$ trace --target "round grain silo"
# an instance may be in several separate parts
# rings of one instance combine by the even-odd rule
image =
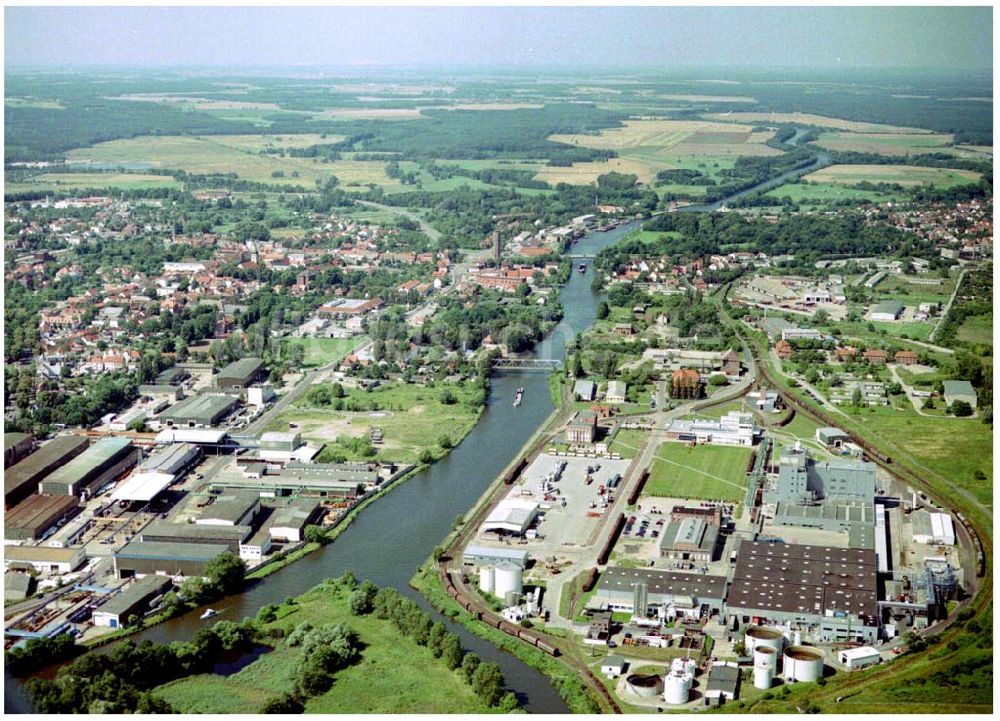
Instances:
[[[822,651],[816,648],[798,645],[790,647],[783,652],[784,676],[787,682],[813,682],[822,677],[824,665],[824,655]]]
[[[512,591],[521,594],[523,591],[523,572],[521,567],[514,564],[506,563],[500,563],[495,567],[494,578],[494,592],[496,596],[504,598],[508,592]]]
[[[753,662],[754,668],[766,668],[773,672],[777,672],[778,658],[778,654],[773,648],[763,645],[758,645],[753,652]]]
[[[663,698],[665,702],[672,705],[679,705],[687,703],[690,697],[690,691],[693,679],[691,675],[686,673],[680,674],[672,672],[663,680],[664,692]]]
[[[768,667],[758,666],[754,666],[753,677],[754,687],[758,689],[768,689],[772,687],[774,671]]]
[[[656,674],[631,674],[626,679],[626,689],[637,696],[645,698],[653,698],[659,696],[664,690],[664,678]]]
[[[745,645],[748,653],[752,655],[755,649],[759,646],[766,646],[774,649],[776,653],[780,654],[784,646],[785,642],[783,634],[777,629],[760,626],[751,626],[747,628],[745,635]]]
[[[479,585],[481,591],[492,594],[494,592],[495,584],[495,574],[493,566],[484,566],[479,569]]]

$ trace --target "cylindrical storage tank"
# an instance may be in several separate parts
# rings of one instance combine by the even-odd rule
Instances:
[[[747,628],[745,635],[745,645],[749,654],[753,654],[754,650],[761,645],[769,647],[775,650],[775,652],[780,654],[784,646],[785,642],[783,634],[776,629],[760,626],[751,626]]]
[[[495,586],[495,574],[493,566],[484,566],[479,569],[479,581],[480,591],[493,594]]]
[[[755,666],[753,673],[754,687],[758,689],[768,689],[772,687],[774,673],[773,669],[759,666]]]
[[[671,665],[671,673],[683,674],[686,670],[684,658],[679,657],[672,660]]]
[[[665,702],[672,705],[680,705],[688,702],[690,695],[690,690],[693,680],[690,674],[679,674],[673,672],[664,679],[664,693],[663,697]]]
[[[816,648],[798,645],[790,647],[783,652],[783,671],[786,681],[793,682],[813,682],[822,677],[824,665],[824,655],[822,651]]]
[[[659,696],[664,690],[664,678],[655,674],[631,674],[626,679],[626,688],[630,691],[638,696],[646,698],[653,698]]]
[[[508,591],[504,596],[504,602],[507,607],[518,606],[521,602],[521,594],[515,591]]]
[[[521,567],[510,563],[502,563],[495,566],[494,579],[494,592],[496,596],[504,598],[508,592],[513,591],[519,594],[523,592],[523,583],[522,585],[523,572]]]
[[[777,672],[777,667],[778,653],[771,647],[762,645],[758,645],[754,650],[753,655],[753,662],[754,668],[766,668],[773,672]]]

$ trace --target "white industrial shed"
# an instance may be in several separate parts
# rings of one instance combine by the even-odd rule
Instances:
[[[175,477],[173,474],[157,472],[143,473],[139,472],[131,476],[114,491],[111,496],[111,501],[135,501],[148,502],[164,490],[173,482]]]
[[[839,652],[838,659],[846,668],[853,670],[880,663],[881,657],[878,650],[869,646],[846,649]]]
[[[956,540],[953,521],[948,514],[937,512],[928,513],[918,512],[913,515],[913,538],[915,543],[946,545],[955,545]]]
[[[178,475],[197,461],[201,455],[200,449],[191,443],[179,443],[158,450],[139,466],[138,470],[115,490],[110,497],[114,501],[137,501],[148,502],[164,490],[177,479]]]
[[[539,507],[538,502],[518,499],[505,499],[498,504],[485,521],[482,528],[483,531],[507,532],[515,534],[524,534],[538,514]]]

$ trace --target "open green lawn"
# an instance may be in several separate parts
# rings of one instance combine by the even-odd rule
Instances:
[[[138,173],[121,173],[79,172],[77,173],[46,173],[34,176],[23,182],[9,183],[5,185],[5,193],[10,194],[35,191],[52,192],[74,189],[103,188],[120,188],[132,190],[159,188],[181,188],[181,183],[168,175],[157,175]]]
[[[645,494],[662,497],[741,501],[746,495],[746,469],[751,453],[750,449],[744,448],[702,445],[693,448],[683,443],[667,441],[663,443],[657,451],[649,479],[644,490]]]
[[[290,423],[295,423],[304,438],[327,445],[326,453],[341,453],[349,460],[364,460],[357,448],[346,442],[350,439],[368,439],[373,425],[383,430],[383,443],[377,447],[376,459],[415,464],[424,449],[429,450],[433,458],[439,458],[447,452],[438,443],[445,435],[456,445],[474,426],[481,409],[482,390],[470,384],[441,384],[433,388],[421,385],[388,382],[381,387],[368,391],[346,387],[341,409],[316,406],[309,399],[308,392],[266,428],[270,431],[288,430]],[[446,389],[455,395],[456,403],[447,405],[441,400]]]
[[[643,430],[635,429],[621,429],[616,434],[612,442],[609,447],[609,451],[613,453],[619,453],[625,459],[631,459],[636,457],[640,449],[648,436],[648,432]]]
[[[965,342],[983,345],[993,345],[993,318],[992,313],[984,315],[979,315],[967,317],[957,331],[957,339]]]
[[[844,200],[867,201],[878,203],[900,199],[900,194],[886,193],[848,188],[830,184],[818,184],[786,183],[765,193],[765,197],[782,198],[789,197],[794,201],[800,203],[816,203],[820,204]]]
[[[981,175],[973,171],[945,168],[902,165],[857,165],[835,164],[810,173],[804,177],[809,181],[826,184],[852,185],[862,182],[898,184],[905,187],[926,184],[942,189],[979,182]]]
[[[360,661],[336,673],[332,689],[325,694],[308,699],[306,713],[484,713],[488,711],[457,672],[451,671],[425,647],[400,633],[391,622],[380,620],[371,615],[354,617],[347,611],[347,591],[322,584],[300,597],[297,605],[280,607],[277,620],[267,625],[290,631],[304,621],[319,625],[346,622],[358,635],[363,647]],[[154,692],[169,701],[178,711],[186,713],[255,713],[267,700],[293,688],[295,668],[301,654],[300,649],[280,643],[276,649],[228,678],[208,674],[190,677],[157,688]]]
[[[289,345],[301,345],[305,350],[304,367],[316,367],[340,360],[356,347],[366,341],[366,336],[352,338],[312,338],[290,339],[285,342]]]

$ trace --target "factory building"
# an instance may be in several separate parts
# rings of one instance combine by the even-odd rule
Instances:
[[[34,578],[30,574],[16,571],[4,572],[4,597],[5,601],[20,601],[25,599],[33,593],[34,587]]]
[[[6,469],[13,465],[29,454],[32,450],[34,446],[33,437],[28,434],[13,432],[4,434],[4,468]]]
[[[207,564],[226,550],[223,546],[212,544],[131,541],[113,554],[115,574],[120,578],[151,575],[163,575],[173,577],[204,577]]]
[[[820,443],[829,448],[839,448],[850,441],[849,435],[841,429],[834,427],[822,427],[815,430],[815,439]]]
[[[276,497],[306,495],[319,497],[352,498],[357,497],[359,485],[364,488],[377,486],[380,480],[378,475],[368,464],[336,463],[304,463],[293,461],[286,463],[266,463],[257,459],[240,459],[236,460],[241,472],[217,476],[212,483],[213,488],[240,489],[252,490],[259,495]]]
[[[977,395],[975,389],[969,381],[957,380],[949,380],[943,382],[943,394],[946,404],[950,406],[957,401],[963,401],[970,405],[974,410],[977,406]]]
[[[517,499],[504,499],[493,509],[482,526],[482,532],[506,533],[516,535],[523,535],[531,525],[539,513],[539,505],[536,501]]]
[[[50,529],[80,512],[80,501],[74,496],[63,495],[55,496],[34,494],[7,512],[4,518],[4,541],[33,541],[43,538]]]
[[[43,574],[51,573],[60,574],[70,573],[81,567],[86,559],[85,549],[81,547],[67,548],[58,548],[46,546],[6,546],[4,550],[4,561],[7,568],[17,569],[30,567]]]
[[[527,565],[529,556],[528,551],[508,548],[491,547],[480,545],[468,545],[463,552],[463,563],[481,566],[497,565],[501,563],[509,563],[521,566],[523,569]]]
[[[752,446],[761,433],[760,429],[754,421],[752,414],[735,411],[727,414],[717,421],[705,420],[696,420],[692,421],[678,420],[672,421],[667,430],[666,439],[671,440],[704,444],[739,446]]]
[[[903,313],[904,307],[901,302],[893,300],[886,300],[873,306],[870,313],[870,320],[878,322],[892,322],[898,320]]]
[[[732,662],[715,662],[709,670],[704,697],[705,705],[720,705],[728,701],[732,701],[738,698],[740,679],[740,670],[737,664]]]
[[[722,613],[726,592],[726,577],[650,569],[639,569],[619,567],[608,567],[602,575],[592,603],[604,604],[612,611],[628,612],[639,617],[645,617],[654,612],[662,619],[684,618],[698,618]]]
[[[182,476],[185,472],[196,464],[202,455],[200,447],[190,444],[182,443],[161,448],[155,452],[139,466],[136,472],[127,479],[113,492],[111,499],[115,501],[130,501],[149,502]]]
[[[854,648],[842,650],[838,654],[838,661],[848,669],[853,670],[864,668],[868,666],[875,665],[881,662],[881,656],[878,650],[869,646]]]
[[[207,428],[217,425],[235,409],[239,402],[237,397],[226,395],[211,395],[206,394],[192,396],[178,403],[159,415],[160,422],[170,426],[178,426],[190,428]]]
[[[40,482],[47,476],[86,450],[88,446],[88,440],[82,436],[68,435],[55,438],[11,467],[5,469],[4,477],[5,487],[5,507],[9,508],[21,502],[29,496],[38,492]]]
[[[660,556],[665,559],[694,561],[707,563],[713,561],[721,529],[721,509],[704,509],[675,507],[671,514],[671,519],[664,530],[660,543]]]
[[[321,516],[321,507],[318,501],[304,498],[300,498],[292,501],[285,507],[277,509],[272,515],[269,531],[272,540],[280,542],[299,542],[303,540],[305,528],[309,525],[318,522]]]
[[[596,397],[596,384],[592,381],[582,379],[575,382],[573,390],[574,396],[581,401],[593,401]]]
[[[770,502],[781,501],[792,503],[821,500],[828,498],[852,498],[870,500],[874,498],[876,487],[876,467],[873,463],[843,460],[820,461],[810,458],[805,451],[794,451],[783,453],[780,462],[777,486],[766,501]]]
[[[107,484],[114,481],[135,465],[138,460],[139,451],[128,438],[108,437],[99,440],[82,453],[60,467],[42,481],[39,488],[40,492],[55,495],[74,495],[88,498]]]
[[[253,519],[260,510],[260,497],[257,493],[242,491],[232,491],[215,497],[215,501],[203,511],[202,516],[195,521],[197,525],[221,525],[234,526],[251,525]]]
[[[216,387],[223,389],[245,389],[254,383],[266,380],[268,371],[262,358],[243,358],[228,365],[217,373],[214,379]]]
[[[956,540],[954,526],[952,519],[947,513],[929,512],[921,510],[911,514],[912,532],[914,542],[922,544],[930,544],[954,546]]]
[[[139,534],[139,539],[144,542],[153,542],[177,544],[206,544],[223,546],[235,554],[239,553],[240,545],[252,534],[252,528],[248,525],[224,525],[177,523],[154,521],[145,527]]]
[[[596,436],[597,420],[597,414],[589,410],[584,410],[576,413],[573,418],[567,426],[566,435],[567,442],[573,444],[589,444],[594,442]]]
[[[873,643],[878,635],[877,558],[873,549],[850,549],[742,540],[737,551],[736,563],[726,601],[727,612],[748,623],[779,625],[790,624],[811,629],[823,642],[857,641]]]
[[[171,579],[163,576],[150,575],[135,581],[125,589],[113,596],[100,606],[93,614],[93,622],[95,626],[101,626],[115,629],[125,626],[131,616],[141,617],[149,608],[150,602],[167,592],[173,585]]]
[[[239,546],[239,557],[249,563],[259,563],[265,555],[269,553],[272,545],[272,539],[269,528],[265,526],[261,528]]]

